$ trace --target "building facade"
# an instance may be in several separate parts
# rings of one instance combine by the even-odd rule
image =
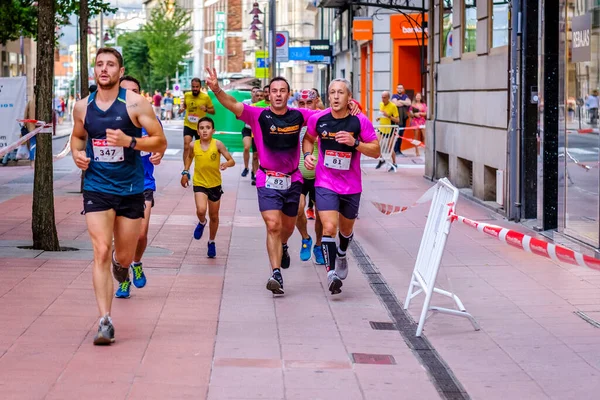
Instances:
[[[204,47],[206,50],[204,56],[204,64],[206,67],[215,68],[220,76],[227,76],[227,74],[241,74],[244,64],[244,53],[242,49],[243,36],[242,29],[243,14],[242,11],[242,0],[209,0],[204,2],[204,23],[203,25],[206,36],[204,40]]]
[[[428,100],[430,111],[426,132],[427,154],[425,175],[436,178],[448,177],[455,186],[470,192],[475,198],[493,203],[499,208],[506,202],[505,175],[507,168],[508,121],[509,101],[508,92],[509,84],[508,1],[444,0],[434,0],[433,7],[429,12],[429,26],[433,36],[432,57],[429,61],[429,76],[433,78]]]
[[[29,38],[23,38],[25,39],[9,42],[5,45],[0,45],[0,77],[6,77],[27,76],[27,99],[32,98],[34,92],[36,68],[36,42]]]

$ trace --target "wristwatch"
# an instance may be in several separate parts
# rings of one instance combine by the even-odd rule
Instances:
[[[355,142],[353,148],[356,149],[360,144],[360,143],[359,139],[355,139]]]
[[[313,154],[310,152],[305,152],[304,154],[304,158],[308,157],[306,156]]]
[[[186,175],[188,178],[189,180],[190,178],[190,174],[188,170],[183,170],[181,173],[182,176]]]
[[[136,138],[135,137],[131,137],[131,142],[129,146],[130,149],[135,149],[137,142]]]

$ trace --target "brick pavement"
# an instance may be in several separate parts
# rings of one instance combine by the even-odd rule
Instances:
[[[431,399],[441,398],[427,373],[397,331],[373,331],[368,321],[390,322],[388,314],[351,258],[351,271],[340,296],[328,296],[323,268],[298,261],[299,238],[296,233],[291,242],[292,267],[284,273],[286,296],[274,299],[264,288],[268,273],[264,228],[257,210],[255,189],[239,176],[240,165],[225,174],[220,230],[217,239],[218,258],[206,259],[206,242],[190,238],[195,222],[192,192],[179,187],[179,161],[167,161],[157,169],[158,191],[150,229],[150,248],[145,259],[149,285],[142,290],[132,289],[132,299],[112,302],[117,342],[109,348],[94,347],[91,342],[98,318],[91,282],[91,252],[85,251],[54,254],[14,249],[13,245],[30,239],[31,196],[25,193],[0,203],[0,360],[0,399],[81,399],[99,395],[112,399],[392,399],[408,397]],[[523,253],[457,225],[452,228],[440,275],[441,286],[455,290],[483,328],[474,333],[468,321],[438,314],[425,325],[425,334],[473,399],[596,398],[600,383],[600,331],[572,313],[579,309],[600,320],[600,274],[581,268],[561,265]],[[397,216],[385,217],[363,200],[356,237],[400,300],[405,297],[428,206]],[[365,198],[398,204],[410,204],[431,184],[422,178],[422,169],[400,169],[396,175],[366,167]],[[55,184],[58,230],[63,242],[84,249],[89,247],[78,189],[77,173],[63,175]],[[350,353],[393,355],[396,365],[353,364]],[[475,219],[491,219],[491,212],[461,198],[457,211]],[[10,177],[0,171],[0,186],[33,172],[27,167],[12,167]],[[414,318],[423,299],[416,299],[410,311]],[[435,298],[435,304],[448,305],[445,300]]]

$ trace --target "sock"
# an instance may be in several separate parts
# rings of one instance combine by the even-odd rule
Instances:
[[[206,217],[205,216],[205,221],[203,222],[199,220],[199,223],[204,226],[206,225],[208,221]]]
[[[133,261],[132,264],[134,266],[138,266],[142,265],[142,262],[140,261]]]
[[[289,249],[287,248],[289,248],[287,243],[282,243],[282,249],[285,251]]]
[[[281,272],[280,268],[276,268],[274,269],[273,270],[273,274],[277,273],[281,274]]]
[[[339,231],[339,236],[340,244],[338,249],[338,253],[341,257],[346,255],[346,251],[348,247],[350,242],[351,242],[353,237],[353,233],[346,237],[340,232]]]
[[[209,238],[208,244],[215,243],[215,240],[210,240]]]
[[[327,271],[335,270],[335,261],[337,252],[335,239],[331,236],[323,236],[322,241],[322,249],[324,257],[326,267]]]

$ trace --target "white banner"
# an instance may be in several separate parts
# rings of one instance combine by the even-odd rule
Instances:
[[[26,77],[15,77],[11,78],[0,78],[0,149],[7,147],[12,143],[17,141],[20,137],[20,125],[16,120],[23,119],[26,105],[26,90],[27,84]]]

